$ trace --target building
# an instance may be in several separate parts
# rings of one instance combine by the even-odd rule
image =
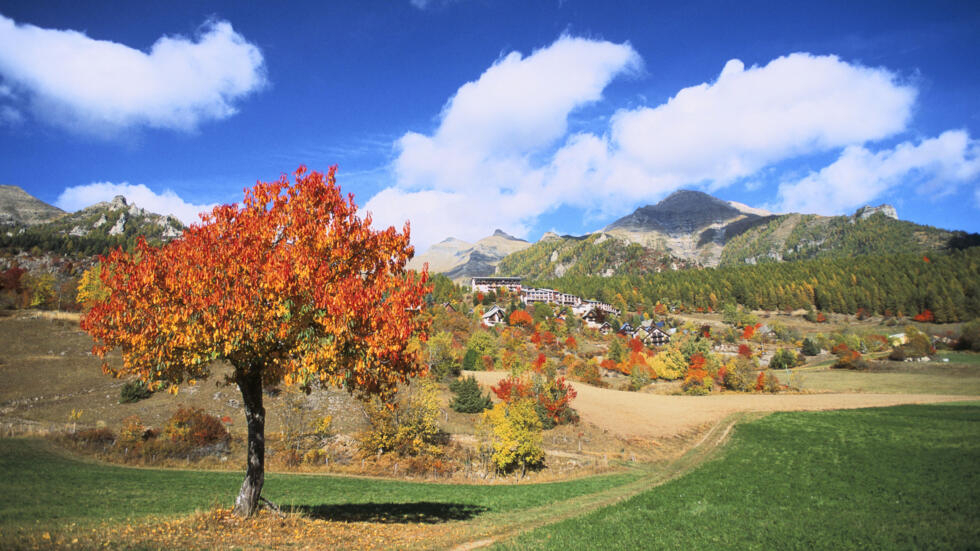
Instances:
[[[501,287],[506,288],[510,293],[521,294],[522,289],[520,277],[489,277],[473,277],[471,280],[471,287],[474,292],[480,292],[487,293],[491,291],[496,291]]]
[[[492,327],[498,324],[505,322],[505,315],[503,310],[498,305],[493,305],[490,309],[485,312],[482,317],[482,323],[488,327]]]

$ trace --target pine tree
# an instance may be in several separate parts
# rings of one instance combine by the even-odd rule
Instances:
[[[450,384],[450,390],[455,393],[455,397],[450,401],[450,407],[455,411],[462,413],[479,413],[492,407],[492,401],[489,394],[483,395],[480,387],[474,376],[467,377],[455,380]]]

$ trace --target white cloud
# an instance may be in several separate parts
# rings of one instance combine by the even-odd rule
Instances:
[[[175,216],[186,225],[200,222],[199,213],[211,211],[216,204],[197,205],[186,202],[170,189],[158,194],[142,184],[135,185],[127,183],[116,184],[109,182],[96,182],[91,184],[69,187],[63,191],[55,202],[56,206],[67,211],[76,211],[102,201],[110,201],[117,195],[124,195],[128,202],[153,213]]]
[[[115,42],[93,39],[78,31],[46,29],[27,24],[20,24],[0,15],[0,72],[6,84],[24,93],[30,100],[32,110],[41,118],[79,131],[98,134],[111,134],[126,128],[141,126],[190,131],[206,121],[224,119],[236,113],[236,101],[263,87],[266,82],[262,55],[259,49],[237,33],[227,21],[207,21],[193,39],[181,36],[163,36],[154,43],[148,53]]]
[[[916,187],[919,192],[932,195],[950,193],[959,185],[977,180],[980,175],[980,141],[972,139],[964,130],[946,131],[936,138],[925,139],[916,144],[904,142],[895,147],[874,153],[862,146],[849,146],[834,163],[797,181],[781,184],[778,191],[781,210],[825,214],[838,214],[850,212],[900,185]]]
[[[536,166],[531,157],[546,151],[565,138],[569,112],[600,99],[603,89],[616,75],[639,69],[641,61],[630,45],[563,36],[550,46],[525,57],[515,51],[499,59],[475,81],[464,84],[444,107],[438,129],[430,136],[409,131],[396,144],[399,154],[394,163],[395,187],[378,194],[365,205],[380,225],[401,225],[405,219],[413,220],[413,241],[422,249],[450,235],[466,240],[480,239],[498,226],[517,236],[527,232],[526,222],[550,207],[555,198],[548,195],[554,191],[545,185],[546,167]],[[438,197],[446,206],[435,209],[425,200]]]
[[[665,104],[618,112],[614,115],[611,130],[611,145],[617,161],[609,182],[623,192],[645,185],[664,192],[686,185],[705,183],[716,189],[753,174],[769,164],[801,155],[884,138],[905,129],[917,93],[913,87],[900,84],[890,71],[849,64],[834,56],[817,56],[799,53],[774,59],[765,66],[746,68],[740,60],[728,61],[716,81],[682,89]]]

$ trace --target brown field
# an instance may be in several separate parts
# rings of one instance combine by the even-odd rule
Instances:
[[[658,439],[673,436],[715,424],[733,413],[843,409],[889,406],[901,404],[930,403],[975,399],[977,394],[957,394],[873,393],[767,394],[725,393],[706,396],[677,396],[604,389],[578,383],[574,385],[578,395],[573,404],[583,419],[605,430],[623,437]],[[472,372],[483,385],[494,384],[507,374],[500,372]]]

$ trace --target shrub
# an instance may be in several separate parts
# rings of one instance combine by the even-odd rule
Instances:
[[[120,396],[120,403],[134,403],[150,397],[153,393],[142,380],[135,380],[126,382],[121,389]]]
[[[775,393],[781,391],[782,387],[778,379],[775,374],[769,373],[765,375],[763,386],[763,391],[770,393]]]
[[[599,368],[599,364],[593,359],[585,362],[579,361],[575,362],[568,370],[569,377],[575,380],[594,386],[601,387],[605,386],[601,379]]]
[[[966,350],[971,350],[976,352],[980,352],[980,319],[976,319],[963,325],[961,331],[957,344],[957,349]]]
[[[832,352],[839,358],[831,367],[835,369],[843,369],[860,370],[867,369],[869,366],[858,351],[851,349],[847,344],[841,343],[832,348]]]
[[[480,356],[478,352],[472,348],[468,348],[464,355],[462,368],[468,371],[472,371],[481,369]]]
[[[710,393],[713,387],[713,380],[704,369],[690,369],[682,384],[682,388],[686,394],[693,395],[706,395]]]
[[[163,430],[163,434],[171,441],[177,443],[185,443],[195,447],[218,446],[227,446],[230,439],[229,433],[218,418],[206,413],[203,409],[181,406],[168,421]]]
[[[368,415],[370,427],[359,436],[361,450],[367,454],[392,452],[410,456],[437,453],[444,436],[438,425],[439,407],[435,385],[428,380],[420,379],[418,388],[411,396],[406,403],[399,406],[382,402],[376,398],[367,404],[366,408]]]
[[[795,353],[787,349],[780,348],[772,357],[769,364],[769,369],[788,369],[796,365],[798,359]]]
[[[539,414],[541,423],[544,428],[549,429],[559,424],[578,423],[578,414],[570,406],[571,400],[575,398],[577,394],[571,385],[566,382],[564,378],[542,373],[536,373],[522,376],[511,376],[501,380],[498,385],[490,388],[500,400],[509,403],[524,399],[529,399],[535,403],[535,411]]]
[[[457,395],[451,400],[449,405],[455,411],[462,413],[479,413],[492,407],[492,401],[488,392],[485,396],[474,376],[470,376],[464,378],[455,380],[449,384],[449,389]]]
[[[147,429],[138,416],[134,415],[123,419],[119,435],[118,442],[121,445],[132,445],[142,441],[147,431]]]
[[[116,437],[109,428],[101,427],[102,428],[86,429],[82,430],[66,435],[66,438],[75,443],[93,447],[99,446],[104,447],[112,445],[115,441]]]
[[[801,350],[804,355],[809,356],[815,356],[819,354],[821,350],[820,346],[817,341],[807,336],[803,341]]]
[[[453,349],[453,337],[448,331],[441,331],[429,339],[427,346],[430,373],[435,379],[440,380],[458,377],[460,370],[460,364],[459,359]]]
[[[902,361],[906,360],[907,356],[906,357],[905,350],[900,346],[898,346],[893,348],[888,357],[890,360],[897,361]]]
[[[483,414],[480,427],[493,466],[498,472],[507,473],[520,468],[522,477],[529,468],[536,468],[542,466],[544,461],[544,452],[542,448],[542,426],[539,416],[535,411],[535,403],[529,399],[520,399],[509,403],[501,402]]]
[[[313,420],[311,427],[314,435],[321,438],[326,438],[331,436],[332,415],[327,415]]]
[[[725,367],[723,378],[724,387],[730,390],[741,391],[750,391],[753,387],[753,376],[758,366],[754,359],[747,358],[739,356]]]

